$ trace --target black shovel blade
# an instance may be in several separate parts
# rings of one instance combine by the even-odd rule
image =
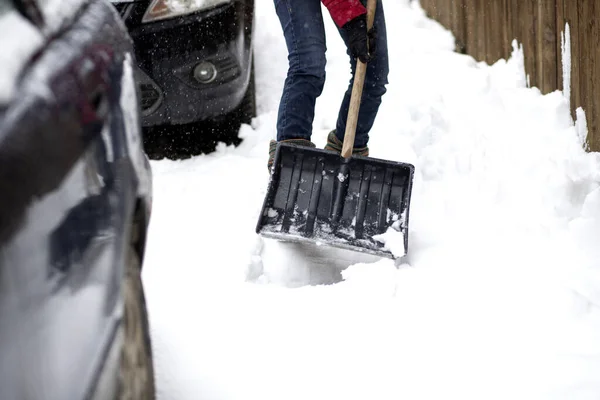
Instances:
[[[356,156],[345,159],[334,152],[282,143],[277,148],[270,181],[257,226],[257,232],[263,236],[294,242],[309,242],[362,252],[395,259],[402,256],[408,251],[408,229],[410,200],[415,166],[410,164]],[[386,233],[390,229],[402,233],[404,242],[404,254],[388,250],[377,236]]]

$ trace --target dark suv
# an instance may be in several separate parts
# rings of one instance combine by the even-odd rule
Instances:
[[[111,0],[120,13],[134,42],[137,61],[136,80],[140,88],[143,126],[186,124],[236,115],[247,124],[255,114],[255,101],[252,52],[252,38],[254,14],[254,0]]]

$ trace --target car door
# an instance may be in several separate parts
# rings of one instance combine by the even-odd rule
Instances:
[[[14,0],[0,9],[0,49],[14,49],[13,58],[22,57],[18,70],[11,74],[0,71],[0,82],[8,82],[4,103],[0,102],[0,355],[0,389],[2,399],[86,399],[94,389],[118,332],[122,311],[121,284],[132,219],[140,203],[147,207],[149,187],[149,168],[141,152],[136,98],[131,69],[131,43],[118,15],[108,2],[79,0],[55,1]],[[22,46],[30,51],[24,56]]]

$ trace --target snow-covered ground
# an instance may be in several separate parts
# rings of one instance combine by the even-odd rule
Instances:
[[[276,109],[287,69],[287,52],[271,0],[257,0],[256,61],[259,116],[240,132],[245,141],[237,148],[221,146],[215,153],[179,162],[153,161],[155,197],[144,275],[152,330],[159,400],[236,399],[285,400],[352,399],[549,399],[586,400],[600,397],[600,155],[583,151],[579,132],[570,116],[568,103],[560,91],[544,96],[535,88],[527,88],[522,51],[517,45],[511,59],[489,66],[453,52],[453,36],[407,0],[386,1],[391,68],[390,85],[371,136],[372,156],[410,162],[416,167],[411,213],[409,256],[401,264],[337,250],[279,243],[257,237],[254,230],[269,178],[266,167],[268,142],[275,134]],[[350,76],[348,60],[332,22],[326,14],[328,41],[327,86],[317,105],[313,141],[323,147],[327,132],[334,127],[338,106]]]

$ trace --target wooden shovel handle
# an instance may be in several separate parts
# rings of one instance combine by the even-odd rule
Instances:
[[[367,67],[366,63],[364,63],[359,59],[357,59],[356,68],[353,87],[350,102],[342,150],[342,157],[347,158],[352,155],[355,138],[358,117]],[[370,30],[372,28],[374,21],[377,0],[368,0],[367,5],[367,29]]]

